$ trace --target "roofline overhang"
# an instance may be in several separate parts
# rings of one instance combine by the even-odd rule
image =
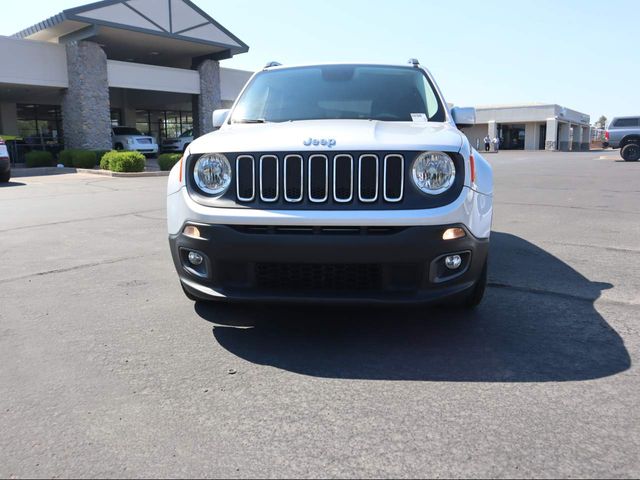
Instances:
[[[228,30],[190,0],[181,0],[186,4],[235,41],[239,45],[232,45],[194,38],[177,33],[171,33],[153,22],[151,22],[163,31],[157,31],[120,24],[107,21],[93,19],[82,16],[83,12],[124,2],[121,0],[104,0],[86,5],[65,10],[58,14],[12,35],[13,38],[25,39],[37,33],[54,27],[66,21],[72,21],[86,24],[75,32],[88,27],[107,27],[175,39],[181,41],[211,46],[225,51],[212,53],[211,57],[220,57],[216,59],[230,58],[234,55],[249,52],[249,46]],[[66,37],[70,39],[74,38],[73,32],[60,38]],[[190,29],[182,32],[187,33]]]

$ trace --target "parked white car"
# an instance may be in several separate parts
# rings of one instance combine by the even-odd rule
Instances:
[[[171,138],[165,139],[162,143],[162,151],[172,153],[183,153],[189,145],[193,142],[194,138],[193,134],[193,130],[187,130],[181,134],[179,138]]]
[[[471,308],[481,303],[487,281],[487,262],[493,210],[493,174],[489,163],[473,148],[458,127],[475,123],[475,109],[449,108],[430,73],[414,60],[407,65],[316,65],[296,67],[269,66],[252,77],[231,111],[215,111],[213,124],[222,128],[192,142],[181,162],[171,172],[168,184],[168,227],[171,252],[184,291],[191,300],[280,301],[319,301],[359,303],[426,303],[447,301]]]
[[[158,154],[159,149],[158,145],[154,137],[144,135],[135,128],[127,127],[113,127],[112,132],[112,142],[114,150],[135,151],[148,155]]]

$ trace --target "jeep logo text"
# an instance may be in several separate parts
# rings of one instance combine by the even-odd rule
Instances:
[[[320,139],[308,138],[310,139],[304,141],[304,145],[308,147],[313,146],[325,146],[331,148],[335,147],[337,143],[335,139]]]

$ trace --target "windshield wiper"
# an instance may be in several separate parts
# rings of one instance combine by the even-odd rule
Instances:
[[[242,119],[238,120],[234,120],[233,123],[244,124],[261,124],[268,123],[267,120],[263,119]]]

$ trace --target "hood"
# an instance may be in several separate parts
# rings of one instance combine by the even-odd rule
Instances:
[[[363,120],[314,120],[294,122],[261,124],[243,124],[229,125],[218,131],[204,136],[191,144],[191,153],[270,152],[334,150],[335,151],[392,151],[431,150],[458,151],[462,148],[462,136],[456,128],[448,123],[386,122]]]

